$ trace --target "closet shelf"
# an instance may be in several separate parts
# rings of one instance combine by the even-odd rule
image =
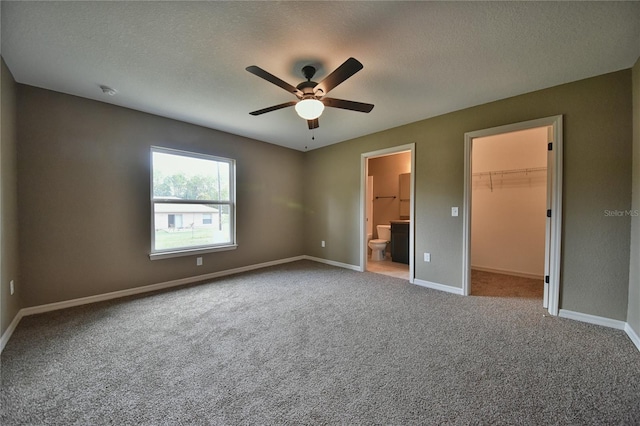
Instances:
[[[512,179],[520,177],[526,178],[527,177],[533,177],[534,173],[540,176],[539,173],[543,172],[546,173],[547,169],[546,167],[539,167],[535,168],[526,168],[518,169],[502,170],[482,172],[473,173],[471,177],[481,179],[485,176],[489,176],[489,183],[491,191],[493,192],[493,179],[497,177],[501,179],[506,178],[512,178]],[[519,175],[525,175],[523,176],[517,176]]]
[[[537,168],[528,168],[516,169],[504,170],[492,171],[473,173],[473,177],[506,175],[513,174],[523,174],[521,173],[527,174],[537,172],[546,172],[547,168],[545,167],[539,167]]]

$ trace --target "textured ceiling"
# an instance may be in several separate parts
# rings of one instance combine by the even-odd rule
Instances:
[[[1,54],[18,82],[119,105],[233,133],[300,150],[313,149],[456,110],[576,80],[631,67],[640,55],[640,2],[161,2],[21,2],[1,1]],[[319,81],[351,56],[363,62],[364,69],[330,92],[332,97],[376,104],[370,114],[327,108],[320,118],[320,128],[312,133],[291,107],[255,117],[248,112],[295,99],[291,94],[245,71],[246,66],[257,65],[295,86],[304,79],[299,69],[310,63],[321,65],[314,81]],[[99,85],[111,86],[119,93],[111,97],[103,94]]]

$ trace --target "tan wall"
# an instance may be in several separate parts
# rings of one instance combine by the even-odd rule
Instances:
[[[637,335],[640,335],[640,217],[634,215],[631,220],[631,244],[630,267],[629,294],[627,322],[633,329]],[[640,58],[633,67],[633,181],[633,192],[632,211],[636,212],[640,212]]]
[[[630,217],[605,217],[605,209],[631,209],[631,71],[625,70],[440,116],[313,151],[305,154],[228,134],[109,105],[18,84],[18,158],[21,276],[17,287],[28,306],[109,292],[304,254],[355,265],[359,263],[360,153],[416,142],[416,253],[419,261],[423,252],[432,252],[432,263],[416,262],[416,278],[461,288],[462,221],[450,216],[450,206],[462,206],[463,178],[463,142],[464,132],[564,113],[565,170],[561,308],[625,321],[631,294],[637,294],[637,280],[629,280]],[[238,250],[204,255],[204,266],[196,267],[193,257],[149,261],[149,148],[151,144],[236,158],[238,162]],[[3,331],[21,303],[6,309],[3,297]],[[71,209],[85,219],[70,225],[65,219]],[[5,78],[3,72],[3,148],[5,139]],[[629,321],[637,321],[637,310],[629,308]],[[3,166],[3,198],[6,172]]]
[[[373,222],[373,230],[374,238],[378,238],[377,234],[376,225],[382,224],[389,225],[390,220],[396,220],[400,219],[400,188],[399,175],[405,173],[411,173],[411,152],[397,154],[374,158],[369,160],[368,166],[369,176],[373,176],[374,181]],[[383,197],[394,196],[397,198],[383,198],[375,199],[376,196]]]
[[[286,258],[303,254],[303,220],[302,207],[303,185],[303,153],[269,144],[107,104],[18,84],[18,155],[21,279],[28,291],[23,295],[26,307],[121,290]],[[237,250],[204,254],[204,265],[197,267],[193,256],[150,261],[148,257],[150,249],[150,149],[152,145],[198,152],[237,159]]]
[[[631,205],[631,71],[624,70],[451,113],[308,152],[305,160],[307,176],[306,206],[307,210],[307,254],[353,265],[359,265],[359,218],[360,153],[416,142],[415,186],[416,278],[455,287],[462,287],[462,217],[450,217],[451,206],[463,207],[464,133],[559,114],[564,114],[564,198],[562,274],[560,308],[625,321],[628,302],[630,217],[611,218],[604,215],[606,209],[629,209]],[[431,263],[421,262],[423,252],[431,253]],[[327,240],[327,248],[320,248],[319,240]]]
[[[524,173],[498,174],[500,170],[547,169],[547,127],[473,139],[472,164],[473,171],[471,229],[471,264],[473,268],[487,269],[517,274],[531,275],[542,278],[544,274],[546,207],[547,190],[546,185],[546,171],[535,171]],[[484,174],[475,177],[475,173],[492,172],[491,178]]]
[[[2,58],[1,63],[1,107],[0,184],[1,195],[0,214],[0,244],[1,248],[0,263],[0,336],[4,333],[22,305],[22,283],[19,276],[18,244],[17,187],[17,156],[16,151],[17,141],[15,121],[16,113],[16,83]],[[15,284],[15,294],[11,296],[9,284],[12,279]]]

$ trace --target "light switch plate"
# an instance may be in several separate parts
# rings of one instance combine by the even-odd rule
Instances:
[[[451,214],[453,217],[457,217],[458,215],[458,207],[452,207],[451,210]]]

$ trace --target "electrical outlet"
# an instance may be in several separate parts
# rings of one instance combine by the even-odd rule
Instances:
[[[321,242],[321,247],[325,248],[323,247],[327,246],[325,245],[325,241],[323,239]]]
[[[11,280],[10,283],[10,295],[14,295],[15,291],[15,287],[14,280]]]
[[[426,262],[430,262],[431,260],[430,253],[424,253],[424,261]]]
[[[198,266],[202,266],[203,264],[203,258],[201,257],[197,257],[196,261],[196,265]]]

